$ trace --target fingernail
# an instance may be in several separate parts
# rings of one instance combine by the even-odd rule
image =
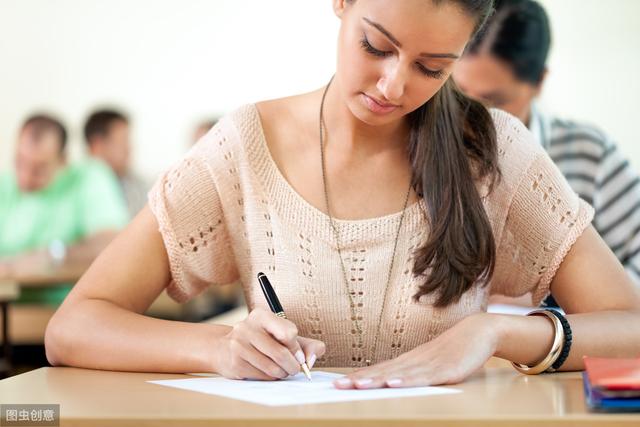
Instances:
[[[303,352],[300,350],[299,350],[295,353],[295,357],[297,361],[301,364],[305,363],[305,358]]]
[[[336,380],[336,383],[342,386],[348,386],[352,384],[351,380],[347,378],[343,378]]]
[[[365,378],[357,380],[356,381],[356,385],[359,386],[365,386],[370,384],[374,381],[370,378]]]
[[[311,369],[313,366],[316,360],[316,355],[314,354],[312,354],[309,359],[308,364],[309,369]]]
[[[402,384],[402,379],[397,379],[391,379],[386,381],[386,384],[391,387],[393,387],[398,386]]]

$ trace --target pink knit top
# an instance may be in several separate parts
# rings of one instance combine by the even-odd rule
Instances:
[[[394,357],[432,339],[466,316],[486,309],[489,295],[497,293],[509,296],[519,296],[532,291],[535,304],[549,294],[549,285],[567,252],[591,221],[594,211],[572,191],[547,155],[518,120],[503,112],[491,111],[497,131],[502,178],[491,193],[483,199],[497,245],[497,260],[494,277],[486,287],[475,286],[456,303],[446,308],[433,308],[436,295],[423,296],[417,303],[412,300],[420,281],[411,275],[412,253],[424,240],[429,232],[422,200],[409,206],[403,223],[385,309],[382,313],[384,288],[400,213],[367,220],[336,220],[351,292],[362,327],[362,347],[353,322],[335,241],[328,217],[303,199],[286,180],[270,155],[256,107],[248,104],[225,117],[176,165],[161,177],[149,194],[150,206],[157,219],[169,258],[172,279],[166,291],[177,301],[186,301],[210,285],[221,285],[240,280],[249,308],[267,306],[256,279],[257,272],[264,271],[270,279],[289,317],[298,327],[301,335],[325,341],[328,350],[317,366],[360,366],[366,358],[376,362]],[[370,354],[380,315],[382,319],[376,354]]]

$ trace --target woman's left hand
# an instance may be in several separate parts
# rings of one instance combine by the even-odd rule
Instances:
[[[498,326],[493,315],[485,313],[478,313],[465,318],[433,340],[405,353],[398,357],[375,365],[357,370],[333,382],[335,386],[342,389],[365,389],[387,387],[410,387],[457,383],[462,381],[483,365],[495,353],[499,340]]]

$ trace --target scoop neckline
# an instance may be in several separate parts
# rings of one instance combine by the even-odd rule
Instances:
[[[286,178],[275,161],[268,146],[262,123],[262,119],[255,103],[250,104],[253,116],[258,129],[258,145],[267,161],[268,166],[277,182],[303,206],[305,210],[312,211],[314,215],[318,215],[324,217],[328,222],[330,218],[326,213],[312,204],[301,195],[291,184]],[[348,225],[354,225],[378,222],[383,221],[398,220],[404,211],[402,210],[377,217],[357,219],[342,219],[333,217],[333,222]],[[406,206],[405,219],[416,211],[420,212],[420,209],[425,202],[421,199]]]

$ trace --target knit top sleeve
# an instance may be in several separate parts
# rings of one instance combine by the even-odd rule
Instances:
[[[494,235],[496,243],[496,264],[491,284],[491,293],[509,296],[520,296],[531,292],[534,305],[538,305],[549,293],[550,285],[560,265],[570,249],[593,219],[593,208],[577,196],[543,148],[535,142],[532,136],[519,120],[499,110],[491,110],[498,136],[498,151],[501,176],[485,203],[490,221],[494,222]]]
[[[183,302],[198,294],[211,284],[226,284],[234,282],[238,276],[223,208],[217,187],[216,178],[212,166],[219,155],[218,142],[225,138],[225,124],[223,120],[204,136],[189,152],[185,157],[159,178],[149,193],[149,205],[158,222],[169,260],[172,281],[167,288],[167,293],[178,302]]]

